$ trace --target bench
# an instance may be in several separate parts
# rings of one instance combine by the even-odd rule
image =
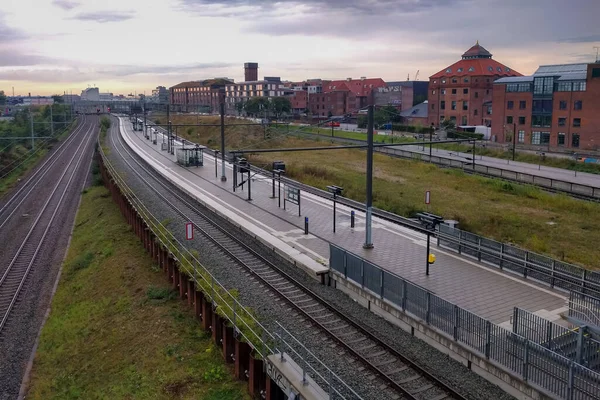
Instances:
[[[427,212],[417,213],[416,215],[418,219],[422,224],[426,226],[426,228],[434,230],[438,224],[443,223],[444,221],[443,217],[433,214]]]

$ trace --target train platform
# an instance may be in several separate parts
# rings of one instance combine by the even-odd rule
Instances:
[[[183,167],[177,164],[176,156],[162,149],[160,134],[156,145],[144,137],[142,132],[135,131],[127,118],[120,118],[120,131],[127,144],[159,173],[224,217],[259,239],[308,273],[316,276],[328,271],[329,243],[342,247],[381,267],[431,291],[449,301],[497,324],[509,327],[515,306],[554,320],[567,309],[568,294],[492,268],[473,260],[435,246],[433,239],[431,250],[438,260],[430,267],[430,275],[425,275],[426,236],[402,226],[374,217],[372,227],[373,249],[363,249],[365,237],[365,214],[356,210],[355,227],[351,227],[350,208],[337,204],[337,233],[333,233],[333,205],[331,201],[302,191],[300,215],[297,204],[289,204],[283,209],[283,188],[281,206],[277,197],[272,198],[272,181],[270,176],[255,175],[251,185],[251,200],[247,200],[247,185],[233,191],[233,165],[226,164],[227,181],[221,182],[221,162],[215,174],[215,159],[210,154],[203,154],[203,167]],[[309,235],[304,234],[305,216],[309,218]]]

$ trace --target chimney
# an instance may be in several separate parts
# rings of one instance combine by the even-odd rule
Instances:
[[[258,79],[258,63],[255,63],[249,62],[244,64],[245,76],[245,81],[257,81]]]
[[[364,80],[366,79],[366,77],[362,77],[359,79]]]
[[[349,82],[353,79],[351,78],[350,78],[345,79]]]

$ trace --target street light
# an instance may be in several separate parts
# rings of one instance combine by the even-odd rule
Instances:
[[[281,207],[281,175],[284,174],[285,174],[285,168],[284,170],[278,169],[276,169],[272,171],[278,175],[278,207]]]
[[[336,196],[342,194],[343,188],[337,186],[331,185],[332,186],[327,186],[328,191],[333,194],[333,233],[337,232],[336,231]]]

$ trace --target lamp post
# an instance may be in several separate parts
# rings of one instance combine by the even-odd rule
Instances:
[[[272,172],[276,173],[278,176],[278,207],[281,207],[281,175],[285,173],[285,170],[277,169]]]
[[[221,181],[224,182],[227,180],[225,168],[225,124],[224,120],[225,108],[225,103],[221,101],[220,106],[220,118],[221,128],[220,126],[221,134],[221,163],[222,161],[221,170]]]
[[[513,123],[513,143],[512,160],[515,161],[516,151],[517,132],[516,129],[516,123]]]
[[[341,194],[343,190],[343,188],[337,186],[331,185],[332,186],[327,186],[328,191],[333,194],[333,233],[337,232],[336,231],[336,196]]]

